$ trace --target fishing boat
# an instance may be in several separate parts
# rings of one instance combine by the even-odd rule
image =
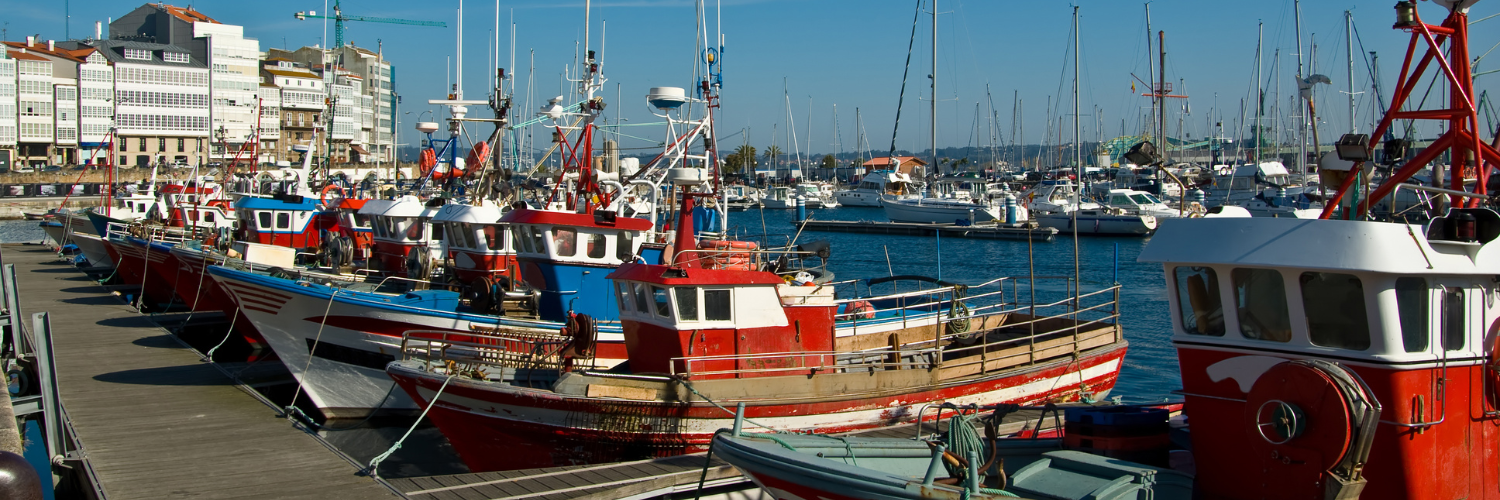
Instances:
[[[388,274],[398,275],[417,280],[426,280],[434,270],[438,269],[445,258],[441,231],[433,224],[433,219],[447,200],[436,198],[424,201],[412,195],[404,195],[394,200],[371,200],[358,210],[358,214],[368,217],[373,228],[371,267]]]
[[[791,431],[843,431],[912,422],[920,405],[941,400],[996,402],[1063,400],[1105,394],[1113,385],[1126,345],[1116,325],[1107,320],[1075,320],[1065,315],[1037,317],[993,303],[1003,279],[968,287],[948,283],[936,288],[877,296],[835,298],[835,286],[801,282],[777,269],[781,256],[746,243],[693,238],[694,193],[685,192],[668,264],[626,263],[607,276],[613,283],[604,290],[618,310],[627,352],[626,362],[610,370],[593,368],[598,323],[587,314],[573,313],[566,328],[548,339],[525,338],[503,332],[408,330],[402,348],[406,358],[386,370],[429,414],[472,470],[501,470],[671,455],[701,450],[730,419],[719,407],[744,402],[758,421]],[[935,316],[936,322],[901,328],[890,325],[910,310]],[[1111,310],[1112,288],[1085,294],[1084,300],[1105,301],[1093,310]],[[881,327],[840,331],[839,321],[881,321]],[[533,378],[503,380],[501,373],[526,369]]]
[[[921,190],[920,184],[912,181],[909,175],[889,170],[878,170],[865,175],[858,184],[851,188],[836,192],[836,198],[841,205],[856,207],[883,207],[883,199],[887,197],[894,199],[904,199],[917,198]]]
[[[1482,178],[1464,191],[1464,165],[1449,166],[1456,189],[1442,191],[1453,208],[1424,224],[1370,219],[1370,210],[1440,154],[1500,161],[1500,150],[1477,140],[1476,122],[1455,117],[1474,116],[1464,100],[1455,98],[1438,109],[1407,110],[1409,94],[1400,91],[1374,133],[1345,135],[1346,158],[1362,168],[1385,130],[1407,116],[1456,122],[1424,152],[1398,166],[1372,192],[1355,185],[1356,175],[1345,176],[1318,220],[1255,217],[1167,219],[1139,256],[1142,262],[1162,263],[1182,385],[1183,409],[1193,470],[1191,498],[1330,498],[1403,499],[1500,498],[1500,472],[1486,466],[1500,437],[1500,385],[1495,376],[1500,309],[1491,299],[1494,275],[1500,274],[1500,213],[1478,205],[1489,197]],[[1423,80],[1429,58],[1438,58],[1456,94],[1473,95],[1467,46],[1469,4],[1442,4],[1452,9],[1440,26],[1422,22],[1412,1],[1397,6],[1397,28],[1411,33],[1405,65],[1427,52],[1415,73],[1403,74],[1396,87],[1409,90]],[[764,484],[807,499],[831,487],[797,480],[810,472],[767,467],[780,451],[723,438],[725,457]],[[934,498],[924,489],[886,495],[865,494],[871,487],[924,474],[921,468],[875,470],[879,460],[864,463],[828,498]],[[1083,498],[1076,483],[1057,483],[1042,491],[1005,494],[1049,498]],[[848,452],[800,462],[842,471]],[[1032,471],[1046,476],[1083,478],[1077,465]],[[867,456],[903,448],[865,445]],[[957,494],[989,493],[976,484]],[[1141,465],[1114,458],[1114,468]],[[1152,497],[1179,497],[1169,491],[1152,491]]]

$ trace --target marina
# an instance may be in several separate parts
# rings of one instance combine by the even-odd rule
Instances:
[[[953,224],[889,222],[867,221],[840,221],[811,219],[798,224],[802,230],[816,232],[836,232],[874,234],[887,234],[985,239],[1052,241],[1060,231],[1055,228],[1037,228],[1021,226],[1008,227],[998,224],[961,225]]]

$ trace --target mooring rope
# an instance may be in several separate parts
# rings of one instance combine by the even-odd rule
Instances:
[[[369,463],[365,471],[369,476],[378,477],[378,465],[384,460],[388,458],[403,446],[404,442],[421,422],[436,403],[448,385],[458,372],[450,366],[448,375],[439,389],[429,401],[427,405],[422,412],[403,435],[389,449],[373,458]]]
[[[309,348],[309,353],[302,372],[304,380],[310,375],[309,371],[310,365],[320,341],[332,305],[337,295],[339,288],[330,287],[332,292],[319,325],[314,341]],[[294,394],[293,398],[286,408],[287,417],[289,418],[301,393],[306,391],[303,387],[306,383],[299,383],[298,389]]]

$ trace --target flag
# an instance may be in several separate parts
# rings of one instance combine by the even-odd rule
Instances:
[[[1136,86],[1134,82],[1131,82],[1131,92],[1134,93],[1136,92]]]

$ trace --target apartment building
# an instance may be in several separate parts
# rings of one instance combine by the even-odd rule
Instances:
[[[308,145],[316,136],[320,142],[318,150],[324,150],[324,138],[315,134],[326,108],[327,93],[320,75],[311,71],[305,66],[286,58],[271,58],[262,63],[262,78],[265,85],[274,85],[280,92],[279,124],[280,132],[276,154],[280,161],[301,162],[301,154],[292,150],[293,145]]]
[[[17,60],[18,138],[17,163],[30,166],[43,166],[51,161],[55,134],[55,118],[56,106],[52,75],[53,65],[47,58],[30,51],[12,52],[11,56]]]
[[[210,131],[210,79],[208,66],[185,48],[173,45],[123,40],[100,40],[89,43],[113,65],[115,94],[115,122],[117,136],[115,152],[118,164],[136,166],[179,164],[197,165],[208,163]]]
[[[287,59],[325,77],[333,102],[334,116],[330,134],[333,141],[331,152],[337,163],[373,164],[392,161],[395,157],[394,128],[396,101],[394,90],[394,67],[379,54],[350,44],[329,51],[315,46],[288,51],[273,48],[267,51],[267,59]]]
[[[16,76],[17,59],[10,56],[8,48],[0,46],[0,169],[9,170],[13,165],[13,161],[16,156],[17,140],[17,81]]]

